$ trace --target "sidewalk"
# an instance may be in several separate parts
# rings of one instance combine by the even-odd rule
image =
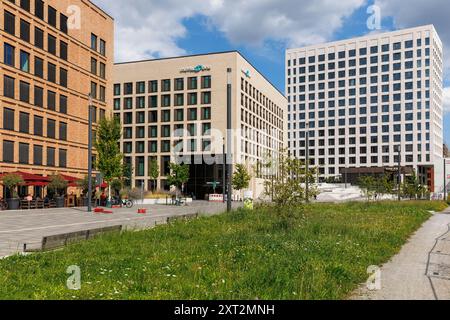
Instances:
[[[205,215],[218,214],[222,213],[226,211],[226,204],[218,203],[211,203],[204,201],[197,201],[187,206],[143,205],[149,210],[146,215],[137,214],[137,207],[143,207],[140,205],[130,209],[113,209],[114,214],[103,214],[87,213],[85,208],[74,208],[16,211],[4,211],[0,212],[0,258],[17,253],[22,252],[24,242],[29,248],[39,247],[43,237],[104,227],[122,225],[127,228],[136,229],[142,229],[151,228],[158,224],[164,223],[168,217],[197,213]],[[234,208],[242,205],[239,203],[233,203]]]
[[[355,291],[351,299],[356,300],[450,300],[450,211],[448,208],[446,212],[436,214],[421,227],[404,246],[398,255],[394,256],[391,261],[381,267],[381,290],[373,291],[369,291],[365,284]]]

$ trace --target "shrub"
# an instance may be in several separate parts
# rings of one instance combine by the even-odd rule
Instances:
[[[23,179],[20,175],[16,174],[12,173],[14,174],[8,174],[3,177],[3,185],[11,192],[12,198],[17,198],[18,196],[17,191],[17,187],[25,182],[24,181]]]

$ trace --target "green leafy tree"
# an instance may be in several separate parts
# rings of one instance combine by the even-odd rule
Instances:
[[[251,176],[244,164],[236,164],[236,169],[233,175],[232,180],[232,185],[235,190],[240,191],[249,187],[249,184],[251,180]]]
[[[169,167],[170,171],[170,175],[167,177],[167,181],[169,185],[177,188],[177,191],[180,187],[181,188],[181,192],[184,192],[184,185],[188,182],[189,178],[189,166],[186,164],[169,163]]]
[[[59,174],[54,174],[56,175],[51,175],[49,178],[50,181],[48,185],[48,189],[52,191],[54,195],[58,196],[62,196],[62,191],[66,189],[68,186],[68,182]]]
[[[8,174],[4,176],[3,175],[2,181],[4,186],[10,191],[12,199],[13,198],[17,198],[18,194],[17,190],[18,186],[24,183],[23,179],[20,175],[12,173],[13,174]]]
[[[426,188],[420,184],[420,183],[415,172],[413,170],[413,174],[405,179],[405,180],[402,184],[401,188],[401,192],[404,197],[408,197],[410,200],[415,199],[422,198],[426,192]]]
[[[361,189],[364,195],[367,199],[367,201],[369,201],[374,198],[375,195],[377,190],[377,183],[374,177],[372,176],[364,176],[359,179],[359,186]]]
[[[123,171],[122,175],[123,183],[125,186],[130,187],[131,185],[132,177],[134,169],[131,163],[126,163],[124,160],[123,165]]]
[[[318,191],[314,184],[316,178],[317,168],[309,168],[308,173],[306,170],[306,166],[304,162],[298,159],[290,157],[284,149],[278,158],[273,160],[273,164],[276,169],[276,176],[274,176],[272,180],[266,180],[264,184],[265,188],[265,194],[273,197],[273,202],[279,206],[296,206],[306,201],[305,182],[309,180],[310,184],[308,192],[308,198],[312,198],[318,194]]]
[[[98,125],[97,134],[97,138],[95,142],[95,147],[98,154],[97,156],[96,167],[102,174],[106,182],[110,185],[114,179],[122,179],[124,166],[123,165],[123,155],[120,151],[119,145],[122,134],[120,122],[114,118],[109,119],[107,118],[103,118]],[[111,200],[111,188],[108,188],[109,192],[108,199]]]
[[[154,184],[154,190],[152,191],[156,191],[157,179],[158,179],[160,174],[160,169],[157,160],[153,159],[152,159],[149,164],[149,177],[153,180]]]

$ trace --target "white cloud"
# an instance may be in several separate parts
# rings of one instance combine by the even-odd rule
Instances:
[[[450,112],[450,87],[446,88],[445,88],[443,93],[444,111],[445,112]]]
[[[335,31],[341,27],[345,18],[349,17],[354,11],[364,4],[366,0],[319,0],[313,1],[303,0],[164,0],[94,0],[94,2],[111,14],[116,19],[116,61],[134,60],[158,56],[168,56],[184,54],[185,50],[177,46],[177,41],[187,36],[187,31],[183,24],[183,20],[200,15],[206,17],[207,24],[205,28],[212,27],[222,32],[231,43],[238,45],[261,46],[268,40],[281,41],[290,47],[294,47],[329,40]]]
[[[449,52],[450,48],[450,21],[449,17],[450,9],[450,1],[446,0],[429,0],[425,1],[421,0],[409,0],[406,2],[403,0],[376,0],[376,4],[380,6],[382,16],[392,16],[394,19],[396,27],[401,28],[412,27],[429,24],[433,24],[435,27],[443,43],[446,57]],[[446,72],[446,79],[450,80],[450,59],[444,59],[444,61]]]

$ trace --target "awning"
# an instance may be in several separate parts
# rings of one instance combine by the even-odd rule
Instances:
[[[75,177],[63,174],[61,174],[61,177],[67,182],[69,187],[78,187],[78,181],[79,181],[82,179]]]
[[[49,178],[48,177],[44,177],[40,175],[37,175],[18,171],[16,172],[4,173],[0,175],[0,180],[2,180],[4,176],[11,175],[9,174],[14,174],[22,177],[22,178],[27,185],[27,183],[36,182],[49,182]]]
[[[98,188],[103,188],[101,189],[108,188],[109,185],[108,184],[104,182],[104,183],[101,184],[96,186]]]

